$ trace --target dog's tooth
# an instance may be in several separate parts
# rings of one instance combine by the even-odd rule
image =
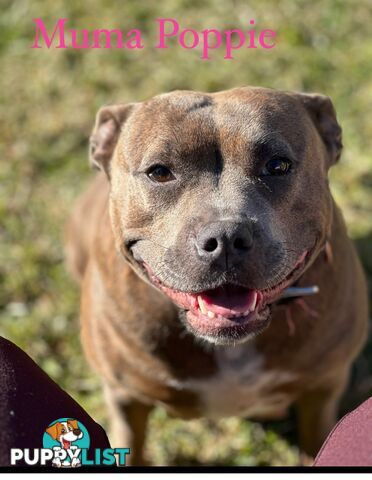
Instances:
[[[245,316],[249,315],[250,311],[251,310],[248,310],[244,312],[243,315]]]
[[[255,311],[257,302],[257,291],[254,291],[253,295],[253,299],[250,309],[251,312]]]
[[[199,297],[198,295],[198,300],[199,306],[201,311],[204,315],[207,314],[207,309],[203,300],[200,295]]]
[[[214,312],[208,311],[207,316],[208,314],[208,317],[212,319],[216,317],[214,316],[216,316]]]

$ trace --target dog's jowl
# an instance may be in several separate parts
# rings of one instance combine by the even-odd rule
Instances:
[[[263,419],[283,417],[293,403],[297,408],[300,446],[307,455],[314,455],[336,421],[339,400],[345,388],[352,363],[365,340],[367,325],[367,302],[365,282],[359,261],[346,232],[342,216],[331,196],[327,177],[329,168],[339,160],[342,146],[341,133],[331,101],[323,96],[247,87],[211,94],[188,91],[178,91],[153,97],[150,101],[102,108],[98,113],[91,139],[90,162],[101,171],[76,207],[67,231],[67,249],[71,268],[82,285],[81,317],[83,346],[92,366],[101,375],[110,409],[113,447],[131,447],[131,462],[141,464],[147,417],[154,405],[163,405],[170,413],[185,418],[239,415]]]

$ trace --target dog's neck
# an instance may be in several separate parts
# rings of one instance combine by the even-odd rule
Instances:
[[[303,287],[296,286],[302,277],[302,276],[294,282],[294,284],[287,288],[283,293],[280,299],[275,304],[285,304],[303,297],[311,296],[319,293],[319,287],[316,285],[314,285]],[[325,261],[330,264],[332,263],[333,259],[332,247],[330,242],[331,241],[327,240],[323,248],[319,254],[317,258],[321,255],[325,255]]]

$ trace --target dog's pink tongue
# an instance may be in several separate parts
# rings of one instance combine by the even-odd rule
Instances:
[[[253,312],[256,308],[258,297],[258,291],[251,289],[246,289],[239,287],[220,287],[216,289],[203,292],[200,296],[204,304],[208,310],[222,316],[242,314],[248,312]]]
[[[66,439],[62,439],[64,448],[67,449],[71,448],[70,447],[71,442],[69,441],[64,440]]]

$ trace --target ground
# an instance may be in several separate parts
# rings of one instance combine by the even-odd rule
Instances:
[[[73,202],[92,177],[87,160],[87,143],[96,110],[104,104],[142,100],[160,92],[187,88],[211,91],[249,84],[284,89],[320,92],[332,96],[344,134],[344,151],[341,163],[330,172],[332,190],[345,215],[350,234],[357,244],[370,284],[372,280],[372,159],[371,155],[372,123],[369,118],[372,107],[372,47],[370,24],[372,6],[369,0],[341,1],[270,0],[257,2],[210,0],[202,2],[181,0],[121,2],[112,0],[84,2],[1,0],[0,49],[1,64],[0,89],[1,121],[0,138],[0,333],[22,347],[54,379],[85,407],[94,418],[106,425],[106,415],[98,378],[91,372],[82,355],[79,339],[78,305],[79,291],[64,269],[63,227]],[[294,425],[293,420],[264,425],[234,418],[215,422],[200,420],[187,423],[167,418],[163,411],[157,410],[151,418],[148,452],[153,461],[160,464],[287,465],[298,461],[298,450],[290,441]],[[225,60],[216,52],[209,61],[201,61],[200,52],[179,49],[176,44],[165,50],[154,49],[156,17],[177,18],[183,27],[204,28],[249,28],[249,19],[254,18],[261,28],[271,28],[278,31],[277,47],[270,50],[239,50],[234,60]],[[69,28],[141,28],[147,47],[140,51],[112,50],[31,49],[35,32],[32,18],[41,18],[50,30],[58,18],[68,18]],[[345,410],[372,393],[372,347],[368,345],[354,368],[353,386],[344,403]]]

